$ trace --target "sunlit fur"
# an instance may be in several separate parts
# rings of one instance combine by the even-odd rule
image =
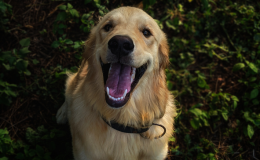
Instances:
[[[64,103],[57,113],[57,123],[64,123],[68,120],[72,136],[73,152],[75,160],[162,160],[166,158],[168,147],[168,141],[173,133],[173,119],[176,115],[173,97],[168,90],[166,84],[165,69],[169,63],[168,59],[168,47],[165,35],[154,20],[142,10],[131,7],[121,7],[110,12],[93,28],[87,41],[82,63],[78,72],[69,76],[66,83],[66,99]],[[105,89],[103,79],[103,75],[100,62],[100,57],[104,63],[108,63],[106,57],[110,54],[107,43],[114,35],[123,35],[128,36],[133,40],[135,47],[134,51],[127,58],[131,59],[131,66],[137,68],[148,62],[148,68],[131,94],[129,101],[121,108],[115,109],[109,106],[105,100]],[[126,125],[132,125],[136,127],[146,124],[156,123],[161,124],[166,127],[167,131],[165,135],[157,140],[152,138],[159,135],[164,131],[159,127],[153,126],[144,134],[151,139],[144,139],[138,134],[122,133],[113,129],[102,120],[101,115],[108,120],[115,120],[119,123]],[[142,33],[143,28],[149,28],[152,34],[149,38],[145,37]],[[108,32],[104,31],[103,26],[112,22],[114,27]]]

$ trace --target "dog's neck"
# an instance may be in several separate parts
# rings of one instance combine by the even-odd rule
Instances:
[[[112,128],[116,130],[124,133],[133,134],[140,134],[140,136],[146,139],[151,139],[151,137],[143,134],[141,133],[144,133],[148,131],[153,124],[154,125],[158,126],[162,128],[163,128],[164,132],[162,134],[158,135],[155,137],[153,137],[153,139],[157,139],[162,137],[166,133],[166,129],[163,125],[152,123],[152,125],[150,125],[139,127],[141,128],[136,128],[132,126],[125,126],[122,124],[118,123],[115,121],[108,121],[104,118],[102,116],[102,118],[106,124],[110,126]]]

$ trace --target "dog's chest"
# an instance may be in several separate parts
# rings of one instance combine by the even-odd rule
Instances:
[[[97,118],[95,123],[87,123],[89,124],[84,126],[85,129],[83,129],[79,132],[83,132],[81,134],[84,138],[84,146],[78,146],[77,148],[81,148],[83,147],[87,155],[91,155],[91,157],[97,157],[94,159],[107,159],[116,160],[116,159],[120,160],[124,159],[125,160],[130,159],[128,160],[138,159],[138,158],[143,152],[144,143],[141,138],[138,134],[123,133],[115,130],[109,126],[101,119]]]

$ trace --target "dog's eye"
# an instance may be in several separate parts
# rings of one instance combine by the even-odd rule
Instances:
[[[104,26],[104,30],[107,32],[111,30],[110,29],[112,28],[112,25],[110,24],[108,24]]]
[[[142,32],[145,37],[147,38],[151,36],[152,35],[150,31],[148,29],[144,29]]]

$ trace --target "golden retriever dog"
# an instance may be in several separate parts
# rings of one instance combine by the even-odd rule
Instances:
[[[132,7],[122,7],[112,11],[105,15],[99,23],[92,29],[89,37],[85,44],[86,49],[83,54],[83,59],[78,72],[74,74],[69,75],[66,83],[65,102],[59,110],[57,114],[57,123],[64,123],[68,120],[70,127],[72,138],[73,152],[75,160],[162,160],[166,158],[168,149],[168,141],[173,133],[173,119],[176,114],[173,97],[167,88],[166,82],[165,69],[169,63],[167,39],[153,18],[140,9]]]

